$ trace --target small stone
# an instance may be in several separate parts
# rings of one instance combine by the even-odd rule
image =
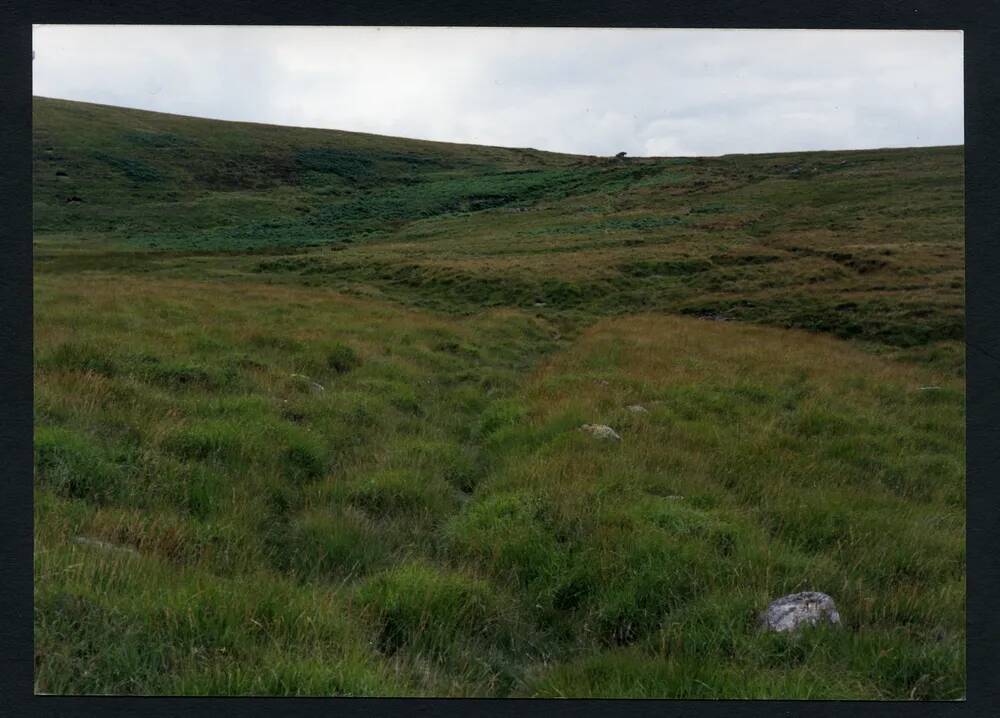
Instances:
[[[633,413],[644,414],[648,413],[648,410],[644,407],[640,405],[631,405],[627,407],[627,410]]]
[[[307,387],[311,394],[318,394],[324,392],[325,388],[320,384],[301,374],[291,374],[290,377]]]
[[[131,555],[138,555],[137,551],[131,547],[121,546],[97,539],[82,536],[78,536],[71,539],[73,543],[92,547],[107,551],[121,552]]]
[[[770,604],[760,618],[760,622],[764,630],[778,632],[793,632],[804,626],[814,626],[824,621],[832,625],[840,624],[840,616],[831,597],[824,593],[809,591],[788,595],[777,599]]]
[[[604,425],[583,424],[579,429],[586,432],[599,439],[605,439],[617,441],[621,440],[620,436],[615,430],[608,426]]]

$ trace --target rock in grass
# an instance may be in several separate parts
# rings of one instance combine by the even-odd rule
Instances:
[[[648,410],[644,407],[640,405],[631,405],[627,407],[627,410],[633,413],[642,414],[648,413]]]
[[[291,374],[290,376],[303,387],[307,388],[310,393],[314,394],[318,394],[325,391],[325,387],[306,376],[301,374]]]
[[[772,601],[759,619],[764,630],[778,632],[793,632],[804,626],[814,626],[824,622],[833,625],[840,624],[840,617],[833,600],[829,595],[820,592],[806,591],[785,596]]]
[[[586,432],[599,439],[619,441],[622,440],[620,436],[615,430],[608,426],[604,425],[589,424],[585,424],[580,427],[580,430]]]
[[[107,551],[124,553],[131,555],[138,555],[137,551],[131,547],[121,546],[97,539],[83,536],[76,536],[71,541],[76,544],[88,546]]]

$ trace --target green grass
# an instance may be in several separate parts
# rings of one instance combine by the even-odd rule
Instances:
[[[43,693],[748,698],[952,699],[965,694],[964,294],[961,147],[694,158],[607,159],[204,120],[35,98],[35,683]],[[799,590],[823,590],[835,598],[844,624],[794,637],[762,634],[755,619],[771,599]],[[613,426],[623,440],[603,443],[578,430],[586,422]]]

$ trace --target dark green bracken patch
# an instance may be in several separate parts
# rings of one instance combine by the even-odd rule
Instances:
[[[170,132],[161,132],[141,130],[136,130],[125,133],[123,136],[125,140],[131,144],[143,147],[161,149],[184,147],[194,144],[192,139]]]
[[[707,271],[713,267],[711,262],[703,259],[687,258],[672,260],[656,261],[648,260],[620,265],[619,270],[628,275],[636,277],[675,276],[684,276]]]
[[[339,343],[331,348],[327,353],[327,366],[340,375],[360,366],[361,361],[356,352],[349,346],[345,344]]]
[[[114,156],[99,151],[93,156],[97,159],[110,166],[132,180],[140,182],[151,182],[163,179],[161,172],[151,165],[140,159]]]
[[[357,152],[327,148],[307,148],[299,151],[295,156],[295,160],[303,169],[315,172],[336,174],[346,179],[355,181],[373,176],[375,163],[370,156]]]
[[[795,296],[750,300],[736,299],[683,305],[680,309],[682,314],[764,323],[831,334],[846,339],[862,339],[896,347],[910,348],[948,340],[961,340],[964,335],[964,314],[959,311],[944,312],[937,308],[931,309],[919,306],[893,305],[878,301],[852,302],[825,301],[819,298]]]

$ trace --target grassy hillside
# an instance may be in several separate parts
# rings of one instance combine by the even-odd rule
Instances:
[[[620,160],[215,121],[37,98],[34,110],[35,269],[36,687],[40,692],[225,694],[954,698],[964,694],[964,462],[962,149],[954,148]],[[793,638],[758,633],[754,617],[776,596],[808,588],[833,595],[845,625]],[[577,430],[584,423],[611,424],[623,440],[606,444]]]

